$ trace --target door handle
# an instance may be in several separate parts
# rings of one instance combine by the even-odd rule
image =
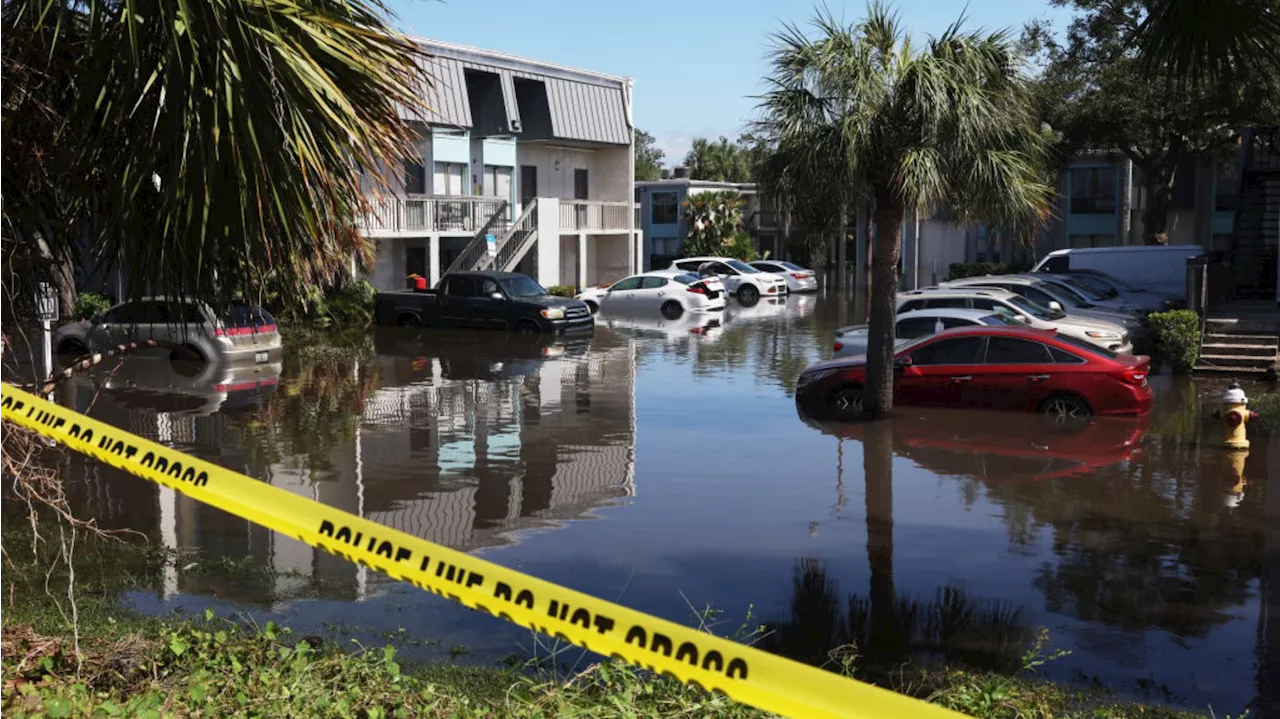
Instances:
[[[1046,374],[1041,374],[1037,375],[1032,375],[1028,376],[1027,381],[1033,383],[1037,383],[1042,382],[1050,378],[1050,375]]]
[[[972,376],[953,376],[949,378],[953,384],[958,384],[972,380]]]

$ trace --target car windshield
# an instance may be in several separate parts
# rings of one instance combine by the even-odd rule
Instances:
[[[682,284],[689,285],[702,279],[698,276],[694,274],[679,274],[671,278],[674,280]]]
[[[745,263],[738,260],[728,260],[725,264],[744,274],[752,274],[759,273],[761,271]]]
[[[1022,325],[1018,320],[1009,313],[1007,309],[1001,308],[1005,312],[984,316],[980,320],[983,324],[995,326],[1006,325]]]
[[[1073,275],[1064,281],[1073,286],[1088,289],[1100,296],[1100,298],[1109,299],[1118,296],[1118,291],[1103,280],[1093,276],[1087,275]]]
[[[275,318],[261,307],[252,307],[240,305],[231,307],[223,317],[223,323],[229,327],[259,327],[277,324]]]
[[[525,298],[545,296],[548,294],[547,290],[535,281],[527,276],[515,276],[501,279],[500,283],[509,296],[515,298]]]
[[[1027,314],[1042,320],[1048,321],[1052,321],[1060,319],[1066,316],[1064,312],[1056,312],[1024,298],[1020,296],[1015,296],[1007,299],[1007,302]]]
[[[1091,306],[1079,292],[1079,290],[1072,289],[1061,283],[1051,283],[1051,281],[1042,281],[1042,286],[1050,289],[1054,297],[1060,302],[1065,300],[1070,306],[1083,308]]]

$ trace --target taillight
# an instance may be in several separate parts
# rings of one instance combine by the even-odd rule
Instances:
[[[698,294],[706,295],[707,293],[706,289],[702,286],[698,285],[692,285],[687,288],[687,292]]]
[[[797,280],[801,280],[805,279],[809,276],[804,273],[791,273],[792,277]]]
[[[246,335],[273,332],[277,332],[277,327],[274,323],[256,327],[250,326],[244,327],[224,328],[220,327],[214,329],[213,337],[225,337]]]
[[[1123,370],[1120,374],[1122,379],[1126,382],[1139,386],[1145,385],[1148,373],[1146,367],[1140,368],[1128,368]]]
[[[842,350],[843,350],[844,346],[841,342],[836,342],[833,347],[834,351],[838,352]]]

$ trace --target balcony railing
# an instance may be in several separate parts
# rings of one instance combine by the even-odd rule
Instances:
[[[618,202],[560,199],[559,222],[561,231],[616,231],[629,229],[629,221],[634,215],[635,202]]]
[[[372,211],[364,217],[360,225],[361,229],[375,231],[410,231],[475,233],[489,221],[496,213],[507,205],[506,200],[490,197],[426,195],[409,195],[405,196],[387,196],[371,199]]]

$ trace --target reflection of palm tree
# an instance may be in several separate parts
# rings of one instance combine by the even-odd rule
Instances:
[[[874,628],[871,638],[876,645],[866,647],[870,651],[875,652],[887,649],[886,643],[901,633],[892,626],[895,591],[893,572],[893,503],[892,484],[893,430],[890,421],[878,421],[867,424],[863,444],[863,460],[866,489],[865,493],[868,564],[870,568],[870,607],[871,621]]]

